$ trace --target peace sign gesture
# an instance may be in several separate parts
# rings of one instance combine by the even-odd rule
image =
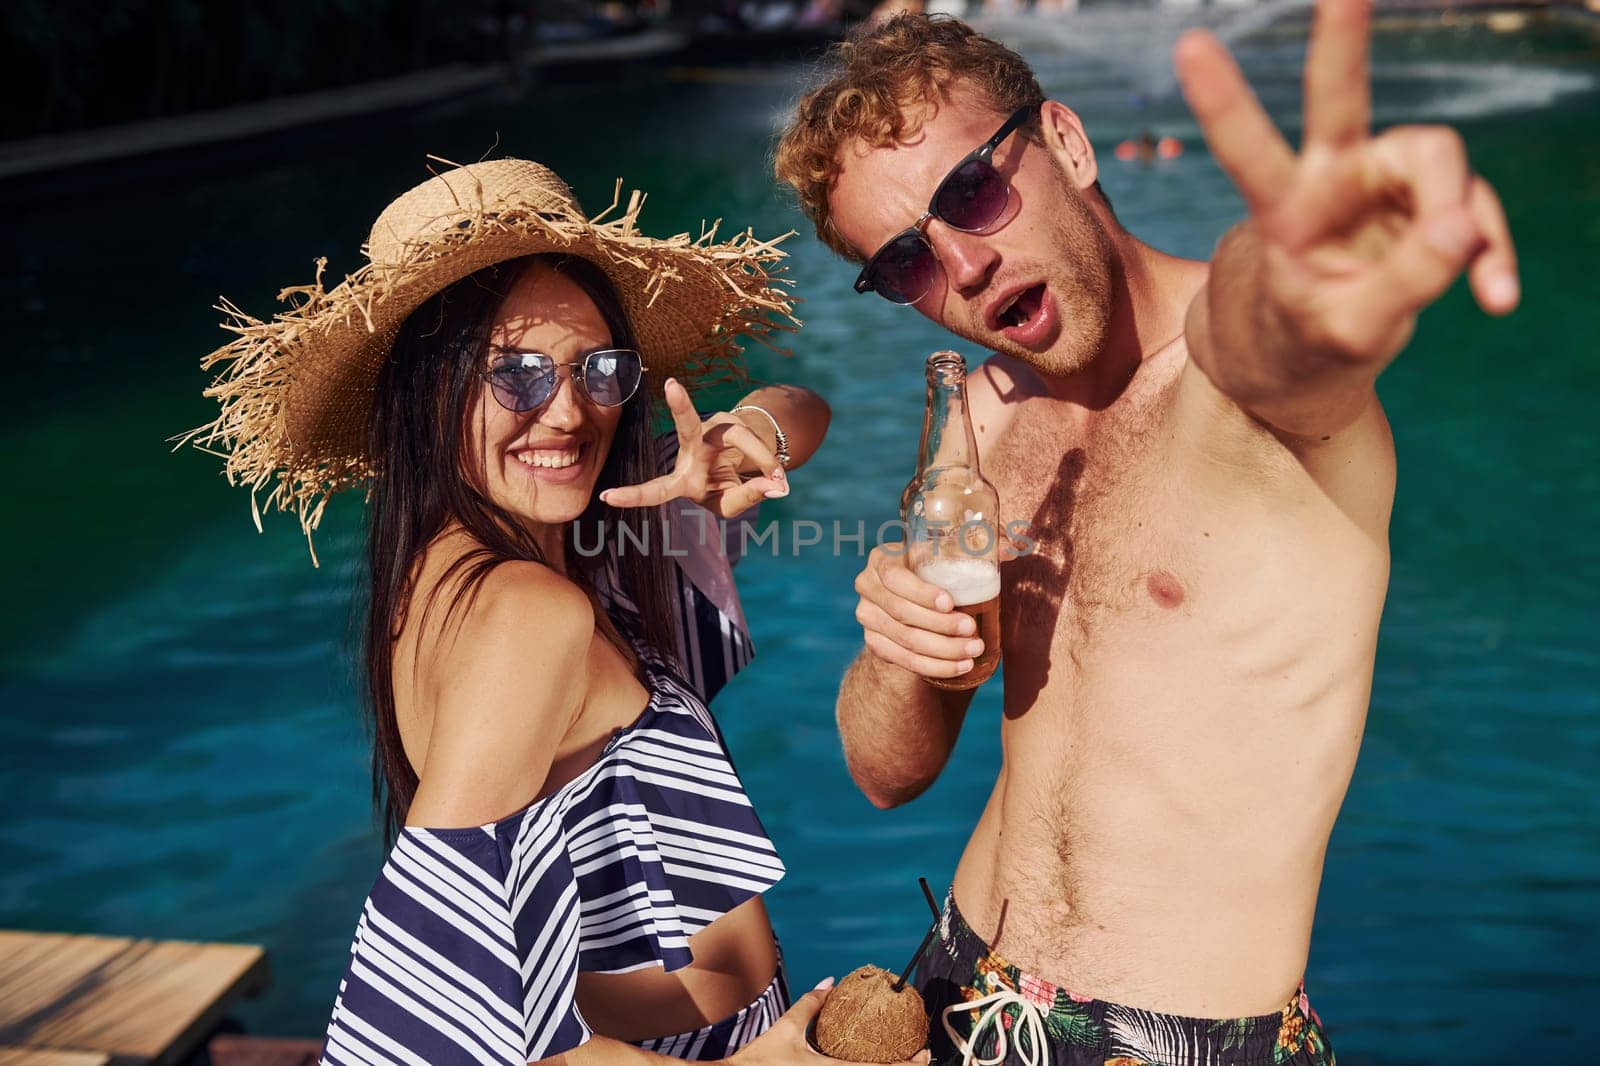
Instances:
[[[656,506],[676,498],[686,498],[725,519],[735,517],[764,499],[788,495],[787,475],[774,454],[739,417],[726,413],[716,413],[703,421],[697,413],[683,384],[670,378],[663,387],[678,437],[678,452],[672,472],[637,485],[614,488],[600,494],[603,501],[616,508]],[[746,480],[741,470],[752,467],[772,474]]]
[[[1212,289],[1227,282],[1227,273],[1255,275],[1252,291],[1227,312],[1233,322],[1220,322],[1216,291],[1212,292],[1210,316],[1221,362],[1227,349],[1309,353],[1328,362],[1365,365],[1370,377],[1405,346],[1417,315],[1466,269],[1478,304],[1491,315],[1509,313],[1519,300],[1515,253],[1501,203],[1489,184],[1471,172],[1460,136],[1447,127],[1400,127],[1372,136],[1367,53],[1371,0],[1318,0],[1305,69],[1303,143],[1298,157],[1277,131],[1226,49],[1211,34],[1193,30],[1180,39],[1174,54],[1181,87],[1214,155],[1247,202],[1255,242],[1251,265],[1226,264],[1222,247],[1214,264]],[[1321,374],[1317,364],[1296,368]]]

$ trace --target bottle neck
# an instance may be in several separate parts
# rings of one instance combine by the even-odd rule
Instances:
[[[927,400],[918,469],[965,467],[977,471],[979,465],[974,433],[968,409],[965,365],[955,353],[940,353],[930,359],[927,368]]]

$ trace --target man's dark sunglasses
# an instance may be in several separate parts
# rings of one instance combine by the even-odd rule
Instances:
[[[924,233],[929,222],[935,218],[960,231],[978,233],[994,223],[1003,214],[1010,197],[1010,182],[989,162],[999,145],[1033,116],[1039,105],[1026,105],[1017,109],[991,138],[957,163],[936,188],[927,211],[908,228],[890,238],[867,261],[854,284],[857,293],[875,292],[897,304],[914,304],[930,291],[938,268],[936,253]]]
[[[539,352],[496,347],[494,358],[484,375],[496,400],[508,411],[523,413],[539,408],[556,392],[560,367],[550,356]],[[604,407],[619,407],[636,393],[644,369],[640,354],[630,349],[606,349],[588,353],[581,362],[566,365],[574,383],[591,402]]]

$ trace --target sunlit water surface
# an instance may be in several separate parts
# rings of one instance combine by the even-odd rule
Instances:
[[[595,210],[619,175],[650,191],[646,229],[674,233],[716,216],[767,234],[805,225],[768,179],[765,156],[803,71],[786,66],[699,74],[643,74],[606,87],[548,88],[521,102],[427,109],[408,117],[28,185],[4,264],[8,417],[0,427],[10,519],[5,525],[0,926],[264,942],[273,955],[274,988],[240,1015],[257,1032],[312,1035],[323,1028],[359,906],[381,858],[367,797],[367,752],[351,684],[348,602],[359,535],[357,499],[339,500],[323,528],[321,569],[312,569],[293,520],[253,533],[243,493],[227,489],[208,456],[168,453],[164,438],[209,417],[196,360],[220,340],[209,306],[220,292],[262,314],[281,285],[309,280],[315,255],[350,270],[368,219],[421,176],[424,152],[470,161],[492,147],[550,162]],[[1375,70],[1379,122],[1451,120],[1465,133],[1475,165],[1501,188],[1522,253],[1526,306],[1507,322],[1483,318],[1460,286],[1423,317],[1415,342],[1381,384],[1401,455],[1393,573],[1365,747],[1328,858],[1307,984],[1345,1062],[1588,1061],[1582,1018],[1600,987],[1600,803],[1594,786],[1600,722],[1593,598],[1599,579],[1595,356],[1600,323],[1593,270],[1600,248],[1600,52],[1586,33],[1551,29],[1510,39],[1459,29],[1380,34]],[[997,769],[997,690],[982,693],[951,765],[930,794],[897,812],[875,812],[848,782],[831,718],[835,685],[860,638],[851,616],[857,547],[790,549],[744,562],[740,576],[761,654],[716,705],[747,783],[792,872],[769,896],[794,977],[803,985],[868,960],[897,966],[926,924],[914,877],[946,881]],[[789,361],[757,353],[756,374],[807,383],[835,409],[834,435],[771,516],[873,526],[891,516],[918,438],[922,357],[946,339],[915,315],[850,293],[851,272],[805,234],[789,242],[807,324]],[[1177,23],[1105,18],[999,25],[1037,64],[1048,89],[1083,113],[1120,218],[1146,241],[1178,253],[1203,257],[1241,207],[1173,96],[1162,59]],[[1241,41],[1242,59],[1274,114],[1294,128],[1302,41],[1282,31]],[[1185,156],[1149,169],[1115,163],[1112,146],[1145,125],[1186,140]]]

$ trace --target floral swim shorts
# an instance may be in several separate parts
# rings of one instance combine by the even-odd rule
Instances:
[[[1081,996],[1019,970],[992,951],[962,918],[950,896],[941,917],[939,942],[924,954],[915,976],[930,1015],[932,1066],[975,1064],[1020,1066],[1334,1066],[1334,1055],[1320,1022],[1301,988],[1279,1012],[1252,1017],[1209,1019],[1160,1014]]]

